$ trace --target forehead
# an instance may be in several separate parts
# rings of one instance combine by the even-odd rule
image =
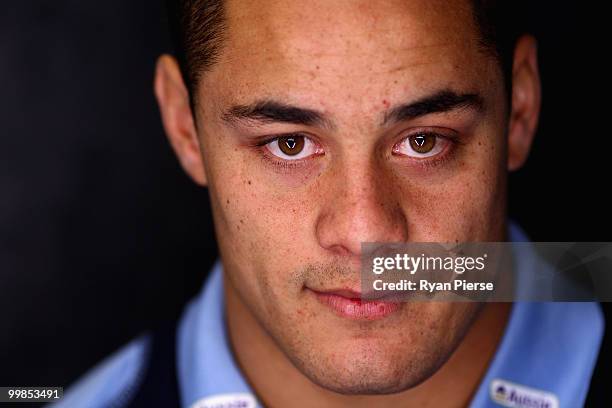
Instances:
[[[210,73],[204,76],[207,92],[213,88],[224,96],[240,100],[253,93],[273,97],[299,98],[303,102],[310,99],[311,105],[322,105],[324,100],[343,98],[347,101],[352,98],[363,99],[363,95],[381,95],[388,92],[390,88],[402,88],[416,94],[438,87],[468,87],[484,74],[486,54],[480,51],[470,2],[466,0],[364,0],[322,0],[302,1],[280,0],[257,0],[251,1],[227,0],[225,4],[227,38],[219,61]]]
[[[326,48],[331,47],[338,51],[354,53],[355,47],[363,51],[373,48],[379,49],[384,43],[388,43],[388,47],[413,47],[437,45],[442,42],[460,42],[466,39],[465,34],[471,35],[474,21],[470,2],[466,0],[314,0],[305,1],[285,0],[256,0],[250,1],[226,0],[226,14],[233,39],[243,45],[265,42],[287,52],[285,47],[302,46],[302,51],[317,51],[322,47]]]

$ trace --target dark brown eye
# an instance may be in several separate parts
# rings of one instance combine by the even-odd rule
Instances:
[[[420,133],[409,137],[409,142],[411,147],[416,153],[423,154],[430,153],[428,152],[432,151],[436,144],[436,136],[424,133]]]
[[[299,154],[304,148],[305,143],[304,140],[304,136],[294,135],[296,136],[291,136],[279,137],[277,141],[280,150],[285,154],[289,156],[293,156]]]

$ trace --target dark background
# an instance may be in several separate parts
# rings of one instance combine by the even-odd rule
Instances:
[[[198,291],[217,254],[205,190],[196,187],[181,171],[164,137],[152,91],[153,66],[157,55],[170,50],[161,0],[110,0],[99,2],[40,0],[2,4],[0,24],[0,385],[33,385],[66,386],[90,367],[143,330],[178,315],[186,301]],[[529,162],[510,179],[510,215],[523,226],[534,241],[610,241],[609,190],[610,135],[605,90],[609,75],[602,65],[609,47],[606,26],[596,21],[598,12],[583,1],[532,2],[523,15],[540,41],[540,58],[544,98],[540,127]]]

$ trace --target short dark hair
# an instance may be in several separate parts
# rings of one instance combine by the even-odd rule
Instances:
[[[200,77],[216,62],[220,53],[226,29],[223,0],[166,0],[168,22],[175,55],[177,59],[190,96],[190,100],[193,106],[195,101],[193,96]]]
[[[221,50],[226,28],[223,0],[167,0],[168,21],[176,56],[180,66],[193,105],[195,101],[193,96],[200,77],[216,62]],[[521,19],[514,18],[513,11],[519,8],[516,1],[492,0],[471,0],[475,22],[480,32],[480,42],[485,50],[492,53],[498,60],[502,68],[506,90],[511,90],[511,77],[514,47],[517,39],[520,34],[527,30],[521,23]]]

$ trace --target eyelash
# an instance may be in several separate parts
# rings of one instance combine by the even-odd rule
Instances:
[[[432,157],[426,158],[405,157],[418,166],[424,169],[434,168],[449,160],[452,153],[459,145],[464,144],[457,137],[430,131],[416,130],[407,135],[404,135],[397,143],[393,145],[392,151],[397,144],[401,143],[411,137],[420,134],[424,134],[437,137],[445,140],[448,144],[443,151]],[[266,145],[282,138],[294,136],[299,136],[308,138],[314,141],[311,137],[302,133],[297,132],[293,133],[282,134],[271,137],[268,136],[254,142],[251,146],[256,149],[265,161],[279,170],[289,171],[303,167],[312,156],[301,159],[293,160],[285,160],[277,157],[270,153]],[[400,154],[391,153],[396,157]],[[317,156],[325,155],[323,153]]]
[[[443,134],[429,130],[418,130],[418,129],[402,136],[402,137],[398,142],[393,145],[392,152],[398,144],[408,140],[408,138],[421,134],[432,136],[442,139],[448,143],[441,152],[432,157],[420,158],[411,157],[405,156],[400,159],[409,160],[416,165],[424,169],[429,169],[434,168],[450,160],[452,154],[457,147],[463,144],[458,137]],[[391,154],[395,156],[404,156],[404,155],[393,153]]]
[[[297,133],[292,133],[282,134],[271,137],[264,137],[263,139],[256,141],[253,145],[254,148],[258,150],[262,158],[269,164],[280,170],[288,171],[303,167],[311,157],[310,156],[302,159],[290,160],[285,160],[277,157],[270,153],[270,152],[266,146],[270,143],[286,137],[297,136],[308,138],[314,142],[313,138],[303,133],[295,132]]]

